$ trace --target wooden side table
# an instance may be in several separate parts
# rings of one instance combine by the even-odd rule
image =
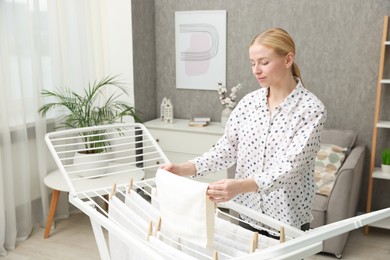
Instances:
[[[114,183],[119,184],[128,183],[131,178],[134,181],[138,181],[145,177],[145,174],[143,170],[136,170],[129,168],[130,172],[125,172],[113,175],[109,175],[98,178],[88,179],[78,181],[75,185],[76,190],[92,190],[104,187],[110,186]],[[63,176],[59,170],[56,170],[49,173],[44,179],[44,184],[53,190],[48,217],[44,234],[44,239],[48,238],[50,233],[51,226],[53,221],[56,209],[59,198],[60,192],[69,192],[70,190]],[[107,193],[102,193],[101,196],[107,196]],[[107,204],[106,207],[107,210]]]
[[[46,175],[44,179],[44,183],[47,187],[51,188],[53,192],[52,195],[49,211],[46,225],[44,235],[44,239],[48,238],[50,233],[51,226],[53,221],[57,205],[59,198],[60,192],[69,192],[69,189],[64,179],[59,170],[55,170]]]

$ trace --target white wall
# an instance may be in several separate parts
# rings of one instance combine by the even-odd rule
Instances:
[[[114,1],[107,1],[107,31],[108,37],[107,41],[108,53],[108,66],[107,71],[113,75],[119,75],[119,78],[126,83],[126,86],[129,86],[128,95],[129,93],[129,100],[125,100],[134,106],[134,89],[133,66],[133,58],[132,19],[131,0],[116,0]]]

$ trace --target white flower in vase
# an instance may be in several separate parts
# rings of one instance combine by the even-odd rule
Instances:
[[[221,114],[221,124],[224,128],[226,124],[228,119],[231,112],[237,104],[237,100],[236,102],[237,97],[236,93],[240,90],[242,86],[240,83],[231,89],[231,91],[229,95],[228,94],[227,88],[222,83],[218,83],[218,90],[219,98],[221,103],[224,108]]]
[[[220,101],[223,106],[232,109],[236,106],[237,102],[236,101],[237,97],[236,93],[242,88],[242,85],[240,83],[236,85],[236,86],[232,88],[230,94],[228,95],[227,87],[222,85],[222,83],[218,83],[218,92]]]

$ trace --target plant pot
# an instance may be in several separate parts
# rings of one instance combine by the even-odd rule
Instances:
[[[382,164],[381,169],[383,173],[390,174],[390,165],[386,165]]]
[[[77,175],[81,177],[92,177],[90,176],[102,177],[96,175],[102,175],[106,173],[107,169],[105,168],[108,164],[106,160],[109,159],[108,154],[103,152],[101,153],[90,154],[80,153],[76,152],[74,157],[72,171],[76,171]]]

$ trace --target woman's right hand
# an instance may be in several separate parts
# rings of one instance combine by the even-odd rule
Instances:
[[[160,166],[159,168],[170,172],[177,175],[182,176],[188,176],[195,175],[196,173],[196,169],[195,165],[191,162],[186,162],[184,163],[176,164],[172,163],[168,163]]]
[[[175,167],[173,163],[169,163],[161,165],[160,166],[159,168],[173,173],[173,170]]]

